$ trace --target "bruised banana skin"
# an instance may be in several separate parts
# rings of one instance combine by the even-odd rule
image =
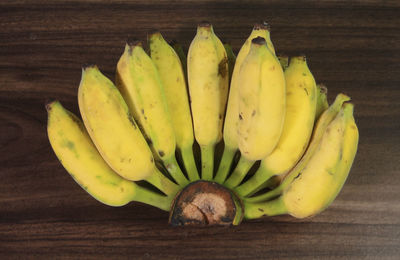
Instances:
[[[214,158],[214,150],[215,144],[222,138],[222,127],[228,90],[228,84],[229,76],[227,59],[227,55],[221,42],[214,33],[212,25],[208,23],[198,24],[197,33],[190,45],[187,58],[189,91],[190,95],[195,138],[200,145],[202,169],[201,170],[201,179],[210,180],[213,178]]]
[[[73,114],[64,108],[57,100],[46,105],[48,113],[48,123],[47,127],[48,137],[52,147],[56,155],[64,167],[81,187],[97,200],[109,206],[122,206],[132,201],[136,201],[152,205],[161,209],[168,211],[170,207],[173,196],[166,197],[141,187],[132,182],[121,177],[111,169],[103,159],[92,142],[82,122]]]
[[[358,130],[355,124],[353,114],[353,105],[350,103],[346,103],[335,119],[331,123],[326,130],[317,150],[306,166],[283,193],[282,196],[272,201],[255,203],[245,203],[245,214],[246,218],[257,218],[266,215],[272,216],[286,213],[298,218],[304,218],[316,215],[329,206],[339,193],[348,175],[356,154],[358,142]]]
[[[242,156],[250,161],[254,161],[263,159],[273,151],[278,142],[282,131],[285,114],[286,98],[286,87],[284,74],[281,66],[278,60],[275,56],[267,47],[265,39],[258,37],[252,40],[250,51],[242,65],[239,76],[239,119],[238,130],[239,148]]]
[[[269,26],[265,23],[264,23],[254,25],[253,30],[241,48],[237,56],[233,70],[230,85],[229,95],[223,131],[223,136],[225,148],[222,157],[215,179],[216,182],[223,183],[227,176],[234,156],[239,147],[238,140],[238,129],[237,131],[239,120],[239,78],[238,78],[241,66],[244,60],[249,53],[251,42],[255,37],[262,37],[266,40],[269,49],[274,52],[274,48],[270,39]]]
[[[247,196],[255,190],[262,184],[275,175],[283,175],[293,168],[305,151],[309,143],[313,128],[316,110],[317,98],[317,90],[315,80],[307,65],[306,58],[303,56],[291,57],[290,64],[284,73],[286,82],[286,111],[282,133],[276,146],[272,153],[262,160],[259,170],[247,181],[234,190],[241,196]]]
[[[305,153],[301,159],[294,168],[290,170],[287,174],[283,175],[277,176],[276,181],[281,183],[277,187],[272,190],[260,195],[252,197],[247,197],[243,199],[250,202],[259,202],[269,200],[275,197],[280,195],[285,190],[304,168],[308,163],[319,146],[321,139],[325,133],[326,129],[332,121],[337,116],[341,109],[344,103],[350,100],[350,97],[344,94],[338,94],[334,102],[321,116],[317,122],[314,128],[310,143]]]
[[[153,173],[155,168],[153,156],[144,138],[131,115],[125,102],[117,89],[111,81],[102,74],[96,66],[90,66],[83,69],[82,77],[78,92],[78,96],[79,108],[85,125],[91,138],[104,159],[113,170],[126,179],[136,181],[145,179]]]
[[[168,171],[179,185],[184,185],[189,184],[179,167],[175,157],[176,141],[174,129],[163,87],[156,67],[151,59],[145,52],[142,47],[140,42],[135,42],[127,44],[125,50],[118,63],[117,68],[117,85],[126,101],[136,120],[142,127],[147,137],[150,138],[153,150],[159,159],[163,161]]]
[[[185,77],[182,65],[179,57],[172,47],[165,41],[160,32],[156,31],[149,35],[149,42],[151,57],[159,73],[171,117],[177,145],[181,152],[184,164],[190,180],[193,181],[198,180],[199,178],[194,158],[192,149],[194,141],[193,128]]]

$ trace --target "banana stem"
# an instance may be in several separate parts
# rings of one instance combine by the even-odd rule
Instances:
[[[203,180],[212,180],[213,178],[214,158],[214,145],[207,145],[205,146],[201,146],[201,158],[202,168],[201,175]]]
[[[155,167],[153,168],[155,168],[154,172],[145,180],[157,188],[161,191],[168,196],[174,196],[179,192],[180,188],[177,184],[174,183],[165,176]]]
[[[230,177],[225,181],[224,185],[227,187],[232,189],[239,185],[242,181],[254,163],[254,161],[247,160],[245,157],[241,156],[239,161],[236,167]]]
[[[272,190],[260,195],[253,197],[248,198],[244,198],[245,201],[248,202],[254,203],[264,201],[269,200],[282,194],[282,193],[285,189],[287,185],[283,185],[283,183],[279,185],[279,186]]]
[[[245,218],[248,219],[252,219],[259,218],[263,216],[274,216],[278,215],[287,214],[287,210],[282,198],[283,197],[280,197],[276,199],[271,201],[265,202],[252,203],[246,202],[244,203],[245,213]]]
[[[221,184],[224,183],[228,175],[234,156],[236,152],[236,149],[233,149],[227,146],[225,146],[221,160],[219,166],[218,170],[214,179],[214,181]]]
[[[140,202],[146,204],[153,206],[165,211],[169,211],[171,207],[172,200],[174,199],[174,196],[165,196],[149,190],[138,185],[137,186],[135,190],[135,194],[132,197],[132,201]]]
[[[189,182],[185,176],[177,163],[175,155],[172,155],[170,158],[163,160],[164,165],[168,171],[171,175],[174,180],[181,186],[186,186]]]
[[[279,179],[272,177],[261,185],[256,189],[247,195],[247,197],[249,197],[253,195],[263,189],[268,187],[271,190],[276,187],[277,187],[279,183]]]
[[[260,168],[257,171],[251,178],[241,185],[234,190],[239,194],[239,196],[245,197],[252,193],[256,190],[264,183],[270,179],[271,177],[275,175],[275,174],[268,170],[261,164]]]
[[[193,182],[200,179],[200,177],[197,169],[195,160],[193,152],[192,145],[189,145],[189,146],[181,148],[181,153],[185,169],[186,169],[187,174],[190,181]]]

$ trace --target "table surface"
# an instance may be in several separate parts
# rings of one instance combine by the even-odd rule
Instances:
[[[400,170],[398,161],[400,157],[400,64],[400,1],[304,1],[272,1],[265,3],[258,1],[231,2],[227,1],[160,1],[149,3],[143,0],[138,2],[78,1],[1,1],[0,6],[0,258],[41,258],[68,257],[72,258],[199,259],[324,258],[400,258]],[[133,203],[121,208],[113,208],[100,204],[81,189],[61,166],[51,149],[46,134],[46,112],[44,106],[46,100],[57,98],[69,109],[77,113],[77,89],[80,80],[82,63],[96,63],[105,74],[112,78],[126,39],[132,37],[145,40],[147,31],[157,27],[169,41],[174,39],[188,47],[195,33],[196,24],[203,20],[212,21],[217,36],[232,44],[236,53],[250,32],[253,23],[266,19],[272,25],[272,38],[278,53],[307,55],[309,65],[317,81],[328,85],[330,101],[341,91],[353,97],[356,119],[360,133],[359,151],[347,182],[335,202],[324,213],[309,219],[297,220],[287,215],[244,222],[238,227],[220,228],[172,228],[167,225],[167,213],[143,204]]]

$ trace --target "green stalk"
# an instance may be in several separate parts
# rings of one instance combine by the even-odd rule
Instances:
[[[201,176],[203,180],[212,180],[213,178],[214,157],[214,145],[208,145],[204,146],[201,146],[201,157],[202,169]]]
[[[176,184],[174,183],[165,176],[155,167],[155,168],[154,172],[145,180],[157,188],[161,191],[168,196],[174,196],[180,191],[180,187]]]
[[[192,145],[190,145],[186,147],[182,147],[181,152],[182,158],[188,177],[191,182],[193,182],[200,179],[200,177],[197,169],[195,160],[193,152]]]
[[[245,213],[245,218],[248,219],[254,219],[259,218],[263,216],[274,216],[278,215],[287,214],[287,210],[282,198],[283,197],[280,197],[276,199],[271,201],[265,202],[252,203],[246,202],[244,203]]]
[[[231,167],[232,162],[236,152],[236,149],[233,149],[227,146],[225,146],[221,160],[219,166],[218,170],[214,179],[214,181],[221,184],[224,183]]]
[[[263,165],[262,163],[260,167],[257,171],[251,178],[241,185],[235,189],[236,193],[240,196],[245,197],[252,193],[257,189],[264,183],[269,180],[273,175],[274,177],[274,173],[273,173],[262,166]]]
[[[239,161],[236,167],[231,175],[224,183],[225,186],[232,189],[238,186],[242,181],[246,175],[253,165],[254,161],[247,160],[245,157],[241,156]]]
[[[174,199],[174,196],[165,196],[149,190],[138,185],[135,189],[135,192],[132,197],[132,201],[135,201],[150,205],[158,208],[165,211],[169,211],[171,207],[172,200]]]
[[[186,178],[184,174],[180,168],[178,163],[177,162],[175,155],[174,155],[167,159],[163,160],[164,165],[168,171],[171,175],[174,180],[181,186],[186,186],[189,182]]]

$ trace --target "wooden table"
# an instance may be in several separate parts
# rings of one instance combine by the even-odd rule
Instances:
[[[0,6],[0,258],[82,258],[179,259],[344,258],[399,259],[400,255],[400,133],[400,18],[400,1],[365,1],[350,3],[346,1],[310,1],[304,2],[292,1],[263,3],[247,1],[236,3],[226,1],[176,2],[160,1],[152,3],[143,0],[131,3],[102,1],[1,1]],[[47,139],[45,101],[57,98],[69,109],[77,113],[77,89],[81,75],[81,65],[88,62],[96,63],[107,76],[113,78],[116,65],[128,36],[145,40],[147,31],[158,27],[167,39],[174,39],[188,46],[195,33],[196,24],[203,20],[212,21],[217,34],[237,51],[251,30],[252,24],[264,19],[272,25],[272,39],[279,53],[296,54],[305,53],[315,78],[328,86],[330,101],[338,92],[344,92],[354,98],[356,119],[360,132],[359,150],[351,173],[341,193],[330,208],[318,216],[303,220],[282,216],[245,222],[238,227],[224,228],[172,228],[167,225],[168,214],[149,206],[136,203],[120,208],[111,208],[98,203],[80,188],[61,166],[51,149]]]

